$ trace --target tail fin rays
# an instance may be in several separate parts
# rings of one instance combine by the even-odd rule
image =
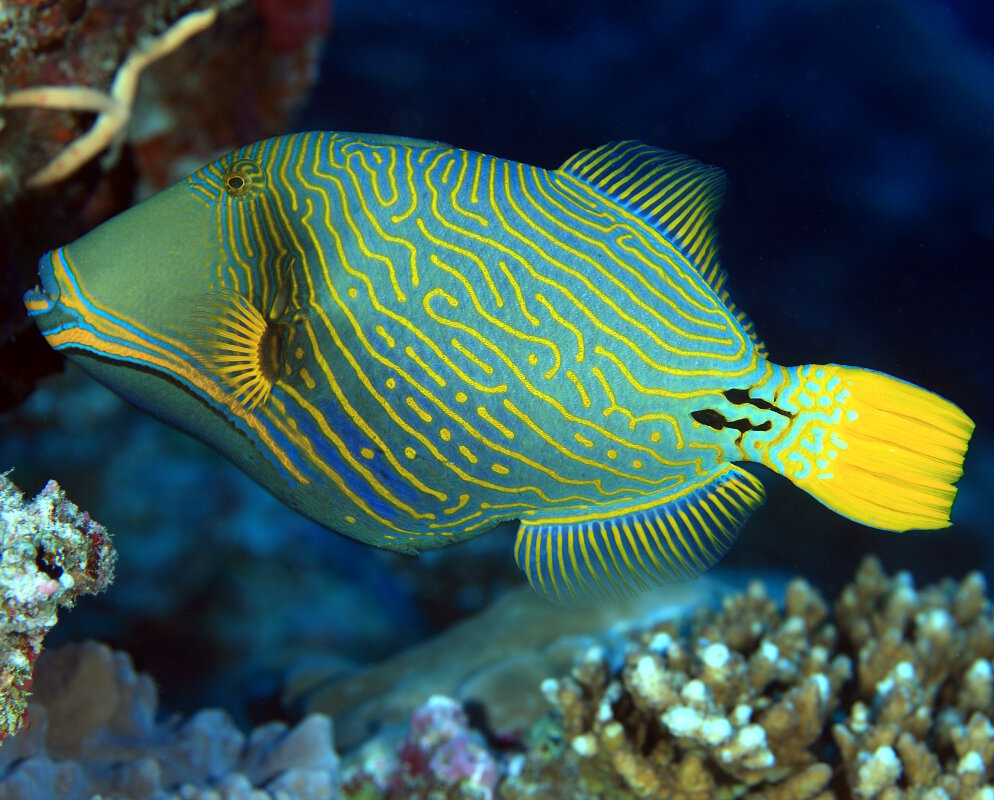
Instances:
[[[887,530],[932,529],[947,527],[968,443],[975,425],[956,405],[917,386],[871,370],[833,365],[809,365],[796,368],[796,388],[787,400],[798,409],[785,437],[766,455],[769,464],[833,510],[860,523]]]

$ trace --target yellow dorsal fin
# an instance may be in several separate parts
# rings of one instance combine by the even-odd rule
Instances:
[[[724,287],[728,276],[719,262],[715,217],[720,208],[727,186],[727,179],[722,169],[704,164],[690,157],[633,140],[607,143],[600,147],[579,152],[562,164],[559,172],[576,178],[656,228],[685,256],[754,341],[762,356],[766,354],[765,347],[755,334],[753,324],[746,314],[735,307]]]

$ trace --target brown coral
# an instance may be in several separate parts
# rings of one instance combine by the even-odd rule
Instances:
[[[909,574],[886,575],[876,558],[867,558],[831,612],[821,595],[801,579],[789,583],[781,609],[758,582],[726,600],[719,610],[701,610],[687,626],[668,621],[640,634],[622,658],[595,648],[565,677],[543,685],[561,723],[562,742],[559,758],[530,759],[501,787],[504,799],[526,797],[529,786],[554,784],[563,796],[655,798],[674,800],[745,797],[773,800],[941,800],[991,800],[994,763],[994,668],[994,623],[983,577],[978,573],[917,591]]]

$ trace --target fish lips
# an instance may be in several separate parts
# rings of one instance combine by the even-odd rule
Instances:
[[[38,261],[38,278],[40,285],[26,291],[23,296],[24,306],[27,310],[29,317],[33,317],[41,328],[43,334],[47,334],[52,326],[56,324],[55,318],[63,315],[50,313],[59,309],[59,301],[62,296],[62,291],[55,276],[55,268],[54,259],[58,251],[52,250],[41,257]]]
[[[53,257],[56,251],[50,251],[41,257],[38,266],[38,277],[41,285],[25,292],[23,300],[30,316],[39,316],[52,310],[59,300],[61,292],[54,273]]]

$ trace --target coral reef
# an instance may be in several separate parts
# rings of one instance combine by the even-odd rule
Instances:
[[[217,18],[217,8],[212,7],[198,11],[189,12],[158,36],[144,39],[125,57],[114,79],[109,93],[83,86],[41,86],[17,90],[0,97],[0,105],[8,108],[29,107],[96,113],[96,119],[89,130],[65,148],[44,167],[26,180],[25,186],[37,188],[53,184],[66,179],[101,152],[111,147],[111,160],[115,161],[131,118],[140,75],[146,67],[177,49],[191,37],[211,26]]]
[[[402,727],[394,717],[359,716],[374,734],[346,755],[340,776],[328,716],[311,713],[294,727],[272,722],[244,736],[225,712],[210,710],[157,723],[157,693],[149,677],[135,673],[127,656],[94,643],[70,646],[39,657],[30,705],[31,726],[0,748],[0,800],[45,797],[61,800],[97,794],[127,800],[323,800],[340,796],[354,800],[534,798],[704,800],[992,800],[994,796],[994,616],[981,573],[916,589],[909,573],[888,576],[871,556],[831,607],[803,578],[790,581],[780,603],[759,580],[715,606],[697,605],[694,614],[642,616],[642,625],[622,627],[604,617],[599,630],[561,638],[587,646],[567,675],[541,681],[541,690],[553,708],[524,731],[491,725],[494,705],[530,707],[527,686],[508,677],[492,693],[465,693],[463,700],[428,692],[430,682],[398,683],[398,690],[421,702]],[[441,664],[451,655],[452,639],[441,638],[432,655]],[[523,627],[520,600],[503,609]],[[477,684],[465,675],[447,687]],[[511,650],[506,661],[513,665],[523,652]],[[488,631],[499,639],[505,629],[497,625]],[[406,665],[429,663],[425,654]]]
[[[990,800],[994,795],[994,684],[991,661],[994,656],[994,624],[983,575],[974,572],[958,584],[949,581],[917,591],[907,572],[887,579],[876,560],[866,560],[836,605],[837,626],[855,654],[855,701],[849,706],[845,720],[833,727],[833,737],[839,749],[849,784],[857,798],[939,798]]]
[[[209,4],[192,0],[163,3],[128,3],[117,0],[90,7],[82,3],[15,4],[5,7],[0,22],[0,41],[8,46],[0,48],[1,92],[3,98],[17,98],[20,92],[40,86],[59,86],[77,94],[75,106],[48,104],[50,108],[75,109],[100,113],[92,131],[108,135],[91,137],[108,145],[115,131],[122,134],[130,117],[137,74],[147,64],[139,57],[134,79],[103,96],[104,106],[79,104],[79,95],[89,91],[95,100],[112,86],[119,65],[127,69],[128,53],[144,53],[175,20],[194,12],[209,13]],[[14,201],[22,185],[69,142],[84,139],[93,117],[68,111],[25,111],[5,110],[1,121],[4,158],[0,159],[0,204]],[[36,185],[47,183],[45,174]]]
[[[624,654],[592,648],[566,678],[547,680],[542,687],[557,711],[558,728],[547,725],[501,787],[500,797],[510,800],[534,796],[543,787],[556,787],[548,796],[658,798],[677,800],[748,797],[782,800],[871,800],[987,800],[994,796],[994,686],[991,663],[994,652],[994,619],[980,573],[916,591],[909,573],[888,577],[875,558],[867,558],[834,607],[834,618],[822,596],[801,578],[789,583],[781,610],[758,581],[744,593],[726,599],[719,610],[700,610],[688,625],[668,621],[641,633]]]
[[[25,721],[28,692],[32,682],[32,672],[44,638],[56,623],[58,608],[71,608],[79,596],[103,592],[112,582],[116,556],[108,532],[68,500],[58,484],[51,480],[29,504],[5,473],[0,478],[0,740],[17,733]]]
[[[427,641],[363,670],[344,671],[334,662],[323,676],[320,669],[305,667],[292,676],[283,695],[285,704],[332,716],[336,722],[336,743],[345,750],[357,746],[374,730],[404,723],[426,696],[441,693],[485,711],[487,726],[498,731],[525,731],[548,710],[539,685],[547,675],[564,673],[591,645],[617,646],[625,630],[684,615],[702,605],[710,605],[732,589],[707,575],[701,580],[658,589],[623,602],[589,609],[563,609],[550,604],[525,585],[511,591],[480,612]]]
[[[127,800],[332,800],[337,796],[337,757],[332,747],[331,723],[327,717],[311,714],[292,728],[280,722],[263,725],[245,736],[223,711],[204,710],[184,721],[178,718],[156,723],[157,693],[150,677],[136,673],[126,655],[90,641],[43,654],[38,662],[36,683],[29,707],[32,719],[29,729],[0,748],[0,800],[69,800],[97,796]]]

